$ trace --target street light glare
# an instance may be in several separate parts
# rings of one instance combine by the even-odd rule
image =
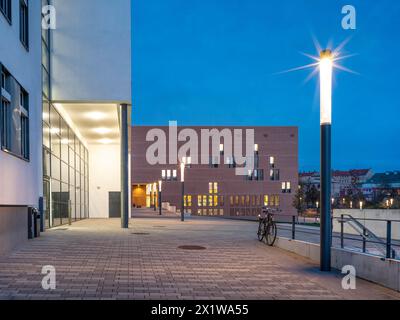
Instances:
[[[321,124],[331,124],[331,119],[332,97],[332,80],[333,60],[333,56],[331,50],[326,50],[322,51],[321,50],[319,66],[320,70],[320,99],[321,113],[320,118]]]

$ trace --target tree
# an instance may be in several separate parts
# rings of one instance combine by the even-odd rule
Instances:
[[[293,207],[297,209],[298,214],[300,215],[305,211],[306,207],[305,200],[304,187],[303,185],[299,185],[299,188],[298,188],[293,200]]]
[[[307,204],[308,207],[315,207],[317,200],[318,202],[319,196],[319,192],[315,185],[311,184],[312,185],[308,185],[305,192],[305,200]]]

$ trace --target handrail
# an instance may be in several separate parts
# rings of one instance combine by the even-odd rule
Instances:
[[[343,214],[338,217],[331,217],[332,221],[337,220],[341,225],[340,235],[334,234],[332,231],[332,238],[340,238],[340,245],[343,250],[344,248],[344,240],[348,240],[362,242],[362,252],[367,253],[367,244],[371,244],[379,253],[374,255],[382,256],[386,258],[400,259],[400,254],[394,248],[400,248],[400,244],[396,240],[396,244],[392,242],[392,223],[400,223],[400,220],[394,220],[371,218],[355,218],[349,214]],[[277,221],[279,228],[277,229],[285,230],[291,232],[291,237],[294,241],[298,233],[318,235],[318,232],[310,232],[310,230],[302,230],[302,228],[296,228],[296,224],[301,225],[305,225],[298,220],[300,220],[298,215],[289,215],[277,213],[273,213],[273,216],[284,217],[286,221],[282,221],[282,224]],[[368,221],[378,221],[387,223],[386,237],[386,241],[381,237],[378,236],[359,221],[359,220]],[[356,231],[356,235],[362,238],[358,239],[354,237],[347,237],[344,232],[344,223],[348,223],[349,226]],[[283,228],[284,222],[289,227]]]

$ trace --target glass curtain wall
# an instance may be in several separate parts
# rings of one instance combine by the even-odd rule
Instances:
[[[88,151],[61,116],[57,111],[51,102],[50,63],[50,53],[51,31],[42,29],[42,71],[43,93],[43,184],[45,208],[45,224],[46,228],[54,227],[89,217],[89,196]],[[42,6],[50,5],[50,0],[42,0]]]

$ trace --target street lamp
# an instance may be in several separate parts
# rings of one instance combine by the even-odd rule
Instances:
[[[182,190],[181,198],[181,220],[183,223],[184,219],[184,173],[186,162],[185,164],[186,160],[185,158],[182,158],[182,160],[180,164],[181,182],[181,192]]]
[[[156,201],[157,203],[156,199],[157,189],[157,185],[155,181],[153,184],[153,193],[154,197],[153,195],[154,207],[154,211],[156,211]]]
[[[320,55],[319,70],[320,68],[320,114],[321,136],[321,172],[320,176],[321,182],[321,192],[320,197],[321,207],[320,220],[321,254],[320,267],[321,271],[330,271],[331,269],[331,214],[331,120],[332,98],[332,81],[333,59],[332,51],[327,49],[322,51]]]
[[[158,183],[159,199],[159,214],[161,217],[162,213],[162,180],[159,180]]]

